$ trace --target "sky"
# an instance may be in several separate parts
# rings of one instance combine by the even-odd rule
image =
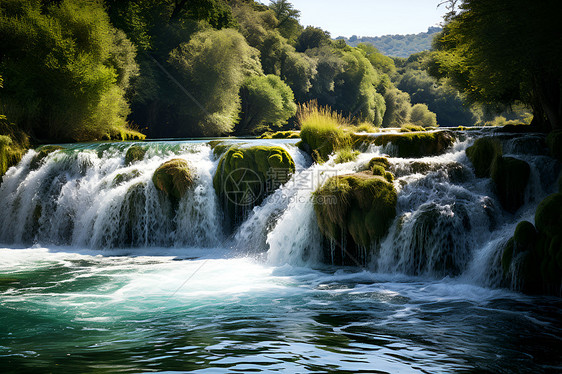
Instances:
[[[442,0],[289,0],[301,12],[300,23],[305,26],[312,25],[329,31],[333,38],[340,36],[349,37],[353,35],[362,36],[378,36],[390,34],[414,34],[427,31],[428,27],[438,25],[442,20],[442,15],[447,12],[444,6],[436,7]],[[269,4],[269,0],[261,2]]]

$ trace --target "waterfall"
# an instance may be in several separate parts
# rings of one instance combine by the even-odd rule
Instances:
[[[361,171],[372,157],[385,155],[388,149],[372,146],[352,162],[336,164],[334,158],[322,165],[315,164],[290,141],[275,143],[284,147],[295,161],[296,171],[288,182],[251,210],[247,218],[232,232],[225,228],[222,209],[213,187],[213,178],[218,162],[207,141],[138,143],[147,150],[144,160],[125,165],[125,154],[131,144],[72,145],[51,153],[37,163],[38,152],[30,150],[18,165],[7,172],[0,187],[0,199],[3,203],[0,219],[0,242],[16,244],[40,243],[93,249],[150,247],[231,248],[244,255],[255,255],[274,265],[317,266],[345,248],[345,243],[333,243],[323,238],[317,224],[312,193],[330,177]],[[395,176],[394,185],[398,193],[397,214],[385,238],[370,248],[360,248],[360,263],[369,269],[383,273],[396,273],[434,277],[459,276],[480,284],[497,285],[501,248],[521,219],[532,220],[536,205],[551,191],[559,164],[545,154],[544,137],[538,135],[500,136],[505,155],[522,159],[531,165],[531,177],[525,193],[525,204],[514,214],[507,213],[501,207],[490,179],[476,178],[464,150],[478,137],[487,132],[483,130],[460,136],[455,144],[444,155],[414,159],[389,157],[390,170]],[[196,174],[195,183],[176,205],[153,185],[152,176],[157,167],[171,158],[185,158]],[[269,145],[271,141],[239,140],[250,144]]]

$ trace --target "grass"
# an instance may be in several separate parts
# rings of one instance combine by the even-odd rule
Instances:
[[[304,148],[309,152],[316,162],[322,163],[326,161],[331,154],[336,151],[347,148],[351,149],[351,139],[348,129],[351,125],[349,120],[338,112],[332,111],[330,107],[326,107],[318,106],[317,102],[313,101],[300,105],[297,115],[297,119],[301,129],[300,137],[305,145]]]

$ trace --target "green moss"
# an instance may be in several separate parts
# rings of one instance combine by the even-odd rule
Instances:
[[[116,175],[113,180],[112,183],[113,187],[123,183],[131,180],[140,176],[141,174],[139,170],[133,170],[133,171],[126,173],[121,173]]]
[[[546,198],[538,205],[535,216],[535,224],[538,231],[545,234],[549,237],[552,238],[559,234],[562,230],[562,193],[555,193]]]
[[[141,161],[143,160],[147,150],[144,148],[138,145],[132,145],[127,151],[125,157],[125,165],[129,165],[137,161]]]
[[[496,158],[502,155],[501,145],[498,140],[490,137],[484,137],[476,140],[472,146],[466,149],[466,154],[475,169],[475,175],[480,178],[489,177],[491,172],[491,165]]]
[[[519,209],[524,203],[525,191],[530,175],[530,165],[524,161],[510,157],[496,157],[491,167],[491,177],[495,184],[499,200],[503,208],[509,212],[513,213]]]
[[[277,132],[267,132],[263,134],[258,138],[262,139],[296,139],[300,138],[300,133],[297,131],[279,131]]]
[[[38,149],[38,153],[33,158],[30,163],[30,170],[34,170],[38,169],[41,165],[44,159],[50,154],[57,151],[65,149],[63,147],[54,145],[46,145],[48,146],[43,146]]]
[[[4,135],[0,135],[0,182],[2,177],[10,167],[17,165],[23,156],[26,150],[20,143],[13,142],[11,137]]]
[[[156,169],[153,175],[152,180],[155,186],[173,199],[177,201],[181,199],[192,185],[194,180],[193,173],[188,164],[184,159],[173,159],[164,163]]]
[[[211,148],[212,151],[215,158],[218,158],[224,154],[228,149],[232,147],[232,144],[222,141],[217,140],[213,140],[208,143]]]
[[[442,131],[438,132],[423,132],[396,134],[384,134],[377,137],[373,138],[372,143],[379,146],[385,146],[391,144],[394,148],[394,152],[397,157],[410,158],[432,156],[444,153],[446,149],[453,144],[454,138],[450,132]]]
[[[508,274],[510,269],[513,257],[514,243],[514,239],[510,238],[506,244],[503,249],[501,261],[502,269],[504,274]]]
[[[517,226],[515,230],[513,238],[514,240],[514,245],[517,251],[524,251],[531,250],[534,246],[537,239],[537,232],[534,226],[531,222],[525,221],[521,221]]]
[[[416,132],[423,131],[427,130],[424,127],[412,124],[405,124],[401,126],[400,131],[401,132]]]
[[[390,163],[387,158],[383,157],[375,157],[371,159],[368,164],[368,168],[372,170],[372,169],[375,165],[382,166],[384,170],[388,169],[390,167]]]
[[[555,130],[557,131],[553,131],[548,135],[546,140],[551,156],[561,161],[562,161],[562,130]]]
[[[235,224],[242,221],[250,209],[262,202],[265,197],[272,193],[281,185],[287,182],[295,170],[295,163],[287,151],[281,147],[254,146],[247,148],[230,147],[220,159],[213,181],[214,188],[222,203],[226,213],[231,222]]]
[[[366,173],[359,173],[355,174],[332,177],[320,188],[314,194],[314,207],[319,227],[325,237],[338,241],[342,239],[342,234],[351,239],[350,246],[369,248],[372,243],[380,241],[387,232],[396,214],[397,193],[392,184],[382,177],[370,175]]]

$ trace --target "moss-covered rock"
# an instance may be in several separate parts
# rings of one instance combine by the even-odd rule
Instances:
[[[132,145],[127,151],[125,157],[125,165],[129,165],[135,162],[143,160],[147,150],[144,148],[138,145]]]
[[[38,149],[38,153],[32,159],[30,163],[30,170],[34,170],[39,169],[43,162],[46,157],[50,154],[56,151],[63,150],[64,148],[60,146],[52,145],[46,145],[48,146],[43,146]]]
[[[194,180],[194,176],[192,170],[191,170],[187,161],[183,159],[173,159],[164,163],[157,168],[153,175],[152,180],[154,184],[158,189],[177,201],[181,199],[192,185]]]
[[[407,158],[412,158],[438,155],[443,153],[454,143],[454,138],[451,132],[443,131],[437,132],[423,132],[392,134],[384,134],[368,140],[373,144],[380,146],[392,145],[394,155],[398,157]],[[359,148],[368,138],[355,136],[355,146]]]
[[[474,167],[476,176],[482,178],[490,176],[492,163],[498,157],[502,155],[502,150],[500,142],[498,140],[491,137],[484,137],[476,140],[472,146],[466,149],[466,154]]]
[[[233,144],[225,141],[215,140],[213,140],[208,143],[211,148],[212,151],[215,158],[216,159],[220,158],[227,150],[233,146]]]
[[[265,197],[272,193],[281,185],[287,182],[295,170],[295,164],[292,158],[284,148],[273,146],[256,146],[247,148],[230,147],[220,159],[213,181],[214,188],[222,203],[227,216],[234,225],[241,222],[252,208],[262,202]]]
[[[495,184],[499,200],[504,209],[512,213],[516,211],[523,205],[525,196],[525,189],[528,183],[530,175],[530,167],[527,162],[511,157],[496,157],[491,167],[491,177]]]
[[[519,223],[513,236],[503,250],[502,259],[502,266],[505,276],[512,279],[512,284],[516,284],[521,291],[534,294],[541,293],[561,295],[562,285],[562,233],[562,193],[557,193],[547,197],[539,204],[535,216],[535,227],[529,221]]]
[[[548,135],[546,140],[551,156],[561,161],[562,161],[562,130],[555,130],[557,131],[553,131]]]
[[[412,124],[405,124],[401,126],[400,131],[401,132],[413,132],[426,131],[426,129],[424,127]]]
[[[132,170],[132,171],[125,173],[120,173],[116,175],[113,179],[112,184],[112,186],[116,186],[125,182],[127,182],[131,180],[140,176],[141,172],[138,170]]]
[[[555,193],[546,198],[538,205],[535,216],[535,224],[539,232],[546,234],[548,237],[552,238],[559,234],[562,230],[562,193]]]
[[[358,173],[349,175],[331,177],[321,188],[314,193],[314,207],[319,227],[323,235],[329,239],[339,242],[343,240],[347,242],[347,250],[351,254],[356,253],[361,248],[370,248],[371,244],[378,242],[385,236],[396,214],[397,193],[393,185],[381,176],[374,176],[367,173]]]
[[[385,170],[386,170],[390,167],[390,163],[386,157],[375,157],[371,159],[368,164],[368,168],[372,170],[373,167],[376,166],[380,166]]]
[[[394,180],[394,174],[388,171],[390,164],[387,158],[383,157],[376,157],[369,160],[368,167],[371,171],[373,175],[378,176],[382,176],[391,184]]]
[[[263,134],[258,138],[262,139],[296,139],[300,138],[300,134],[299,131],[279,131],[277,132],[267,132]]]

